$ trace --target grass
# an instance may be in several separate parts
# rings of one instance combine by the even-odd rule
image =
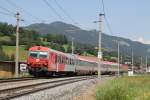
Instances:
[[[16,47],[14,46],[2,46],[3,50],[5,53],[6,54],[10,57],[12,57],[10,56],[14,54],[15,56],[15,53]],[[20,46],[19,51],[19,57],[20,61],[25,61],[27,57],[27,49],[26,51],[24,46]]]
[[[128,77],[116,78],[112,80],[108,81],[104,84],[100,86],[97,87],[96,94],[96,100],[150,100],[150,76],[136,76],[132,77]]]
[[[10,37],[8,36],[2,36],[4,37],[0,37],[0,41],[10,41]]]

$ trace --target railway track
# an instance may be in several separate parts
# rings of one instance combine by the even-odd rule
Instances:
[[[4,83],[15,82],[23,81],[32,80],[45,79],[52,79],[57,78],[70,77],[68,76],[55,76],[47,78],[43,77],[44,78],[40,77],[39,78],[33,77],[24,77],[14,78],[0,79],[0,83]],[[81,76],[83,75],[79,75],[77,76]]]
[[[20,81],[33,80],[34,78],[34,80],[38,78],[30,77],[24,77],[22,78],[12,78],[4,79],[0,79],[0,83],[4,83],[15,82]]]
[[[32,93],[40,91],[46,89],[48,89],[63,85],[68,84],[75,82],[81,81],[84,80],[93,79],[97,77],[93,76],[79,76],[81,77],[77,76],[79,77],[71,77],[57,80],[49,81],[50,82],[45,82],[34,84],[33,84],[22,86],[15,87],[11,88],[1,89],[0,92],[0,100],[6,100],[18,97]]]

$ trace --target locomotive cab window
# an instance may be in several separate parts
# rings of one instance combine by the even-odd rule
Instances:
[[[47,58],[48,56],[48,52],[39,52],[39,58]]]
[[[37,58],[38,56],[38,52],[30,52],[29,55],[30,57]]]

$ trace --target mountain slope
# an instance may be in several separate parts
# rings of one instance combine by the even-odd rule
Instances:
[[[94,30],[86,31],[88,30],[83,30],[76,26],[69,24],[68,24],[61,22],[54,22],[50,24],[39,23],[30,25],[26,27],[27,29],[31,30],[35,30],[42,34],[61,34],[66,35],[69,40],[71,40],[72,36],[74,38],[74,42],[79,43],[85,44],[89,44],[95,46],[95,48],[98,44],[98,31]],[[120,45],[121,52],[125,54],[131,55],[131,51],[133,47],[134,54],[137,56],[143,56],[150,55],[147,51],[150,51],[150,45],[145,44],[127,39],[119,37],[111,36],[106,34],[102,34],[102,47],[110,51],[116,51],[117,49],[117,41],[119,41]]]

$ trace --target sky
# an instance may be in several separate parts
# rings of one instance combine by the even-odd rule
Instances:
[[[14,25],[16,24],[16,20],[14,16],[10,14],[15,13],[19,11],[21,15],[21,19],[25,20],[19,24],[22,26],[24,26],[35,23],[50,23],[56,21],[61,21],[78,26],[85,30],[96,29],[98,30],[99,24],[97,23],[93,23],[94,21],[98,21],[98,16],[102,11],[102,4],[101,0],[47,0],[48,2],[51,6],[50,7],[46,4],[45,0],[0,0],[0,21],[2,22],[6,22]],[[150,44],[150,8],[149,3],[150,5],[150,0],[102,0],[104,1],[105,11],[105,15],[108,21],[112,31],[110,33],[107,23],[104,19],[103,26],[103,32],[104,32],[110,35],[118,36],[123,37],[134,40],[144,43]],[[8,14],[3,14],[6,13]]]

